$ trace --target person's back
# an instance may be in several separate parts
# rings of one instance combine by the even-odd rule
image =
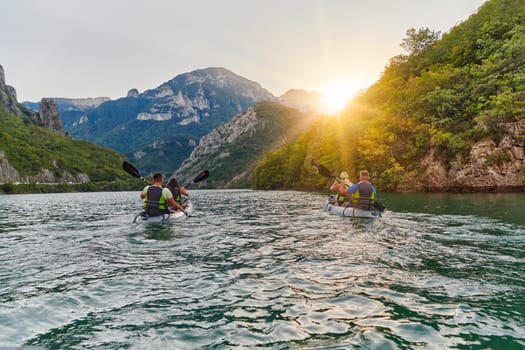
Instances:
[[[348,190],[352,195],[352,207],[363,209],[371,209],[375,201],[375,198],[377,193],[375,188],[369,181],[369,175],[368,171],[364,170],[360,172],[360,182],[349,187]]]
[[[336,200],[337,205],[341,206],[351,202],[352,197],[349,191],[348,193],[347,187],[352,185],[352,182],[348,179],[348,175],[344,170],[340,175],[340,179],[335,181],[330,187],[330,191],[336,191],[338,192]]]
[[[163,176],[159,173],[155,173],[153,177],[153,184],[145,187],[141,193],[140,196],[144,201],[143,207],[149,216],[158,216],[168,212],[167,203],[173,202],[173,197],[171,193],[168,189],[162,187]]]
[[[174,201],[180,205],[184,207],[185,207],[185,204],[182,199],[182,196],[189,196],[189,194],[185,188],[180,185],[176,178],[171,178],[167,185],[167,189],[172,193]]]

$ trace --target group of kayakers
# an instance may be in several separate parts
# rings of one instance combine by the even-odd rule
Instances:
[[[149,216],[157,216],[179,210],[184,210],[186,203],[182,200],[182,196],[189,196],[189,194],[185,188],[181,186],[174,176],[169,180],[166,188],[163,187],[163,176],[160,172],[153,175],[153,184],[144,187],[143,191],[140,193],[140,197],[144,200],[143,208]]]
[[[337,191],[337,205],[346,207],[350,206],[363,209],[369,209],[374,204],[377,193],[375,187],[369,182],[370,176],[368,170],[362,170],[359,174],[359,183],[353,184],[350,180],[347,172],[343,171],[338,179],[335,179],[330,188],[331,191]]]
[[[188,197],[189,193],[173,176],[168,182],[167,187],[163,188],[163,176],[160,172],[153,175],[153,184],[145,187],[139,196],[145,201],[143,207],[148,216],[157,216],[180,210],[184,211],[185,203],[182,196]],[[374,205],[377,194],[375,187],[370,182],[370,176],[368,170],[362,170],[359,174],[359,182],[355,184],[350,181],[348,173],[344,171],[340,173],[340,177],[335,179],[330,188],[331,191],[337,191],[336,204],[338,206],[351,207],[363,209],[370,209]]]

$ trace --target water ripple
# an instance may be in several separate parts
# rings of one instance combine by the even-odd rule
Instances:
[[[9,214],[0,218],[0,347],[31,347],[81,349],[156,349],[235,348],[239,347],[302,348],[519,348],[525,346],[525,284],[522,278],[525,272],[525,226],[481,216],[388,211],[382,219],[374,222],[344,219],[326,214],[319,209],[323,196],[298,192],[192,191],[196,210],[193,217],[181,222],[161,226],[131,225],[132,218],[140,204],[136,193],[118,193],[0,196],[0,212]]]

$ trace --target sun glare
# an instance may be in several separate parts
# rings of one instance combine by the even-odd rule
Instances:
[[[345,108],[350,101],[357,93],[360,88],[356,85],[352,85],[334,84],[325,88],[321,91],[323,98],[320,108],[321,112],[328,114],[335,114],[339,112]]]

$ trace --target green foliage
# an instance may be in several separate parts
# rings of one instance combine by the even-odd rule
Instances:
[[[207,186],[211,188],[227,187],[232,188],[245,188],[250,186],[249,176],[258,160],[262,158],[265,152],[271,150],[295,139],[305,123],[309,120],[308,116],[294,109],[279,104],[268,102],[264,102],[254,105],[255,117],[254,126],[250,131],[240,136],[232,142],[227,142],[223,144],[216,150],[200,159],[198,163],[185,171],[185,177],[191,178],[204,169],[209,169],[212,175],[206,182]]]
[[[35,183],[25,184],[14,184],[10,182],[0,185],[0,190],[7,194],[39,193],[57,193],[80,192],[120,191],[139,191],[143,188],[144,184],[141,180],[127,180],[125,181],[110,181],[94,182],[70,184],[71,183],[47,184],[39,184]]]
[[[476,142],[487,137],[498,141],[508,134],[505,123],[519,121],[525,117],[525,2],[521,0],[489,0],[465,22],[455,27],[438,41],[440,33],[426,28],[408,30],[402,45],[410,54],[396,56],[391,59],[381,78],[363,94],[338,118],[324,118],[309,129],[299,141],[269,154],[257,165],[252,184],[253,188],[298,188],[305,185],[301,180],[290,183],[286,176],[288,169],[287,158],[294,157],[304,164],[301,172],[309,171],[305,181],[314,186],[327,186],[327,179],[317,183],[310,181],[310,174],[317,175],[308,166],[310,158],[316,158],[334,172],[344,170],[356,175],[360,169],[368,169],[376,186],[384,191],[394,189],[402,182],[406,183],[421,173],[420,165],[422,160],[431,150],[448,166],[460,155],[466,157]],[[509,160],[502,152],[489,161],[500,165]]]
[[[84,141],[73,140],[69,138],[31,123],[25,123],[23,119],[0,111],[0,149],[8,160],[10,165],[16,169],[23,176],[35,176],[41,173],[43,169],[49,169],[58,180],[69,175],[87,174],[92,182],[111,181],[130,178],[128,174],[123,171],[121,167],[124,157],[116,152]]]
[[[487,156],[486,161],[484,165],[487,166],[491,166],[495,165],[500,166],[507,162],[511,161],[512,157],[511,156],[507,150],[499,150]]]
[[[441,37],[441,32],[437,32],[433,31],[428,28],[421,28],[418,30],[412,28],[406,31],[406,37],[400,46],[406,50],[410,54],[418,55],[422,53],[437,41]]]

